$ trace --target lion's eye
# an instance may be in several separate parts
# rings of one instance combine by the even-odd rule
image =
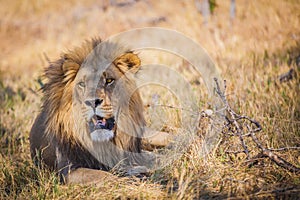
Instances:
[[[106,85],[109,85],[113,83],[114,81],[115,80],[111,78],[107,78],[109,79],[106,79]]]
[[[85,83],[82,81],[78,83],[78,86],[82,88],[86,87],[85,86]]]

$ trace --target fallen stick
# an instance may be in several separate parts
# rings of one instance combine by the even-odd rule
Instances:
[[[299,173],[300,169],[284,159],[277,155],[274,151],[282,150],[295,149],[300,149],[300,147],[285,147],[277,149],[269,149],[264,146],[259,140],[254,133],[260,132],[262,129],[260,123],[255,120],[250,118],[247,116],[243,116],[236,113],[230,106],[226,98],[225,92],[226,90],[226,81],[224,81],[224,92],[220,90],[220,86],[217,80],[218,79],[214,79],[216,84],[216,91],[223,103],[225,107],[225,109],[228,113],[230,117],[226,117],[227,124],[224,126],[234,134],[227,135],[231,136],[238,136],[243,150],[238,152],[242,152],[246,154],[248,166],[252,166],[256,163],[258,159],[268,157],[271,161],[275,163],[279,166],[285,169],[294,173]],[[249,152],[249,148],[245,142],[244,137],[251,137],[253,142],[255,143],[257,148],[261,151],[255,156],[251,157]],[[247,121],[248,123],[240,124],[241,119]],[[235,151],[227,151],[227,153],[235,153]],[[234,125],[235,129],[229,127]],[[247,132],[245,133],[244,129],[247,129]]]

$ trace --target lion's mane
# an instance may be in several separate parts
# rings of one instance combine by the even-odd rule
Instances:
[[[96,38],[85,42],[82,46],[69,51],[61,55],[60,59],[53,62],[46,68],[44,73],[45,83],[42,89],[44,95],[42,109],[33,126],[30,138],[32,156],[38,162],[43,161],[51,168],[64,171],[61,173],[66,174],[65,168],[69,166],[68,170],[81,167],[109,170],[113,166],[117,164],[128,157],[134,157],[129,154],[138,154],[141,150],[141,139],[145,122],[142,111],[143,109],[142,102],[138,92],[136,92],[130,97],[129,108],[128,112],[123,113],[119,119],[119,123],[123,124],[124,131],[116,129],[116,136],[112,141],[95,144],[90,141],[86,144],[75,128],[79,123],[74,116],[72,105],[73,98],[74,80],[80,68],[91,52],[102,54],[98,56],[109,57],[113,59],[125,50],[117,45],[105,45],[96,51],[94,50],[101,42],[100,38]],[[41,151],[41,156],[39,159],[37,151]],[[127,126],[129,120],[133,123]],[[129,81],[124,80],[124,84]],[[85,127],[79,127],[83,130]],[[138,160],[133,158],[134,162]],[[126,85],[122,87],[126,89]],[[129,152],[128,156],[125,152]]]

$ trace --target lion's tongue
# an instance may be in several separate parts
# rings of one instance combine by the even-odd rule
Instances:
[[[92,119],[92,124],[93,122],[94,129],[107,129],[111,130],[113,129],[115,125],[115,121],[114,118],[110,118],[108,119],[95,115]]]
[[[100,118],[98,117],[92,121],[94,121],[95,128],[99,129],[100,128],[104,128],[106,125],[106,119],[104,118]]]
[[[106,125],[106,119],[104,118],[101,120],[97,120],[97,125],[104,126]]]

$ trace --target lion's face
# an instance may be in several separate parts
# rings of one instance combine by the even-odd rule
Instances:
[[[139,58],[134,53],[126,53],[111,62],[109,60],[101,59],[85,62],[80,68],[74,81],[74,89],[73,102],[76,109],[74,109],[82,113],[76,113],[74,117],[81,120],[86,128],[85,133],[95,142],[101,142],[111,140],[115,136],[118,123],[118,120],[120,109],[126,105],[129,106],[128,100],[129,101],[135,89],[135,85],[132,79],[132,74],[138,71],[140,64]]]

